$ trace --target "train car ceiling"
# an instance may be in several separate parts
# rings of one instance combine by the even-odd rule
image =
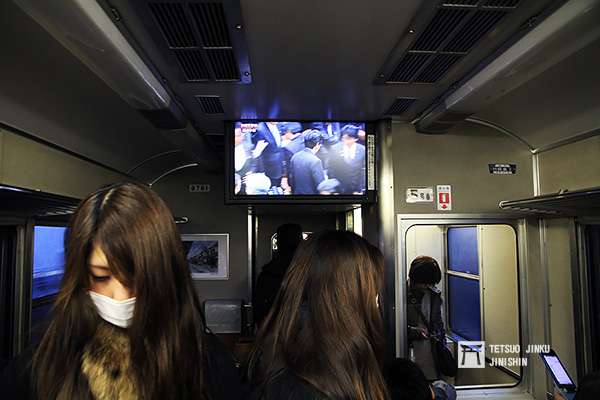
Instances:
[[[468,116],[486,108],[493,108],[496,100],[508,95],[515,90],[566,60],[569,70],[567,77],[572,76],[573,64],[582,56],[570,57],[589,46],[597,50],[597,45],[600,32],[597,22],[600,17],[600,3],[594,0],[585,0],[567,3],[540,22],[517,42],[503,51],[476,73],[458,83],[455,90],[445,96],[441,102],[425,112],[419,119],[416,126],[419,130],[432,133],[447,131],[457,119],[452,117],[448,122],[448,115]],[[540,146],[539,141],[533,145]]]
[[[596,59],[599,28],[593,24],[600,9],[598,1],[530,0],[408,1],[369,4],[356,0],[337,2],[281,0],[275,6],[266,0],[198,1],[120,0],[91,2],[69,0],[71,7],[53,7],[29,0],[2,3],[4,26],[32,45],[18,46],[9,33],[0,39],[14,57],[1,66],[3,107],[1,121],[61,147],[104,164],[149,183],[164,174],[192,164],[210,171],[223,168],[224,121],[241,119],[359,120],[372,121],[385,118],[415,122],[422,131],[443,131],[468,118],[487,121],[515,134],[531,151],[589,128],[595,110],[591,92],[578,96],[583,81],[577,78],[594,73],[583,60]],[[547,116],[550,86],[572,101],[558,113],[569,132]],[[533,95],[542,100],[532,104],[528,99]],[[582,74],[564,74],[573,68]],[[56,78],[46,79],[50,70]]]

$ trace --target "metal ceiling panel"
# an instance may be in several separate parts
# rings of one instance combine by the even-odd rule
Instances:
[[[4,32],[0,37],[0,46],[6,55],[0,64],[0,122],[16,128],[40,139],[123,172],[140,161],[154,154],[173,149],[173,145],[163,138],[158,130],[137,111],[133,109],[92,72],[11,1],[1,1],[0,6],[0,24]]]
[[[160,32],[164,40],[157,43],[160,49],[162,42],[167,47],[162,49],[167,57],[175,56],[188,82],[236,82],[248,84],[252,81],[246,41],[242,31],[243,21],[240,12],[240,5],[238,0],[189,1],[185,0],[153,1],[139,0],[134,2],[135,11],[143,18],[148,8],[155,24],[147,24],[151,34],[157,37],[156,30]]]

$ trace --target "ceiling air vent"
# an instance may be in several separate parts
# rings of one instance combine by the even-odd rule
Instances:
[[[507,13],[500,11],[477,11],[468,24],[464,25],[448,44],[445,46],[444,50],[450,52],[467,52],[485,35],[495,26],[496,26]]]
[[[433,19],[411,48],[414,51],[434,51],[438,50],[440,46],[460,23],[464,20],[469,13],[470,10],[442,8],[436,14]]]
[[[215,74],[216,80],[223,81],[232,80],[237,81],[240,77],[234,54],[231,49],[210,49],[206,51],[211,66]]]
[[[414,98],[409,98],[403,97],[401,98],[397,98],[384,115],[402,115],[416,103],[418,99]]]
[[[230,47],[231,43],[228,31],[224,8],[222,3],[194,3],[190,5],[194,19],[198,27],[203,43],[205,47]]]
[[[480,0],[450,0],[446,1],[443,1],[443,6],[476,6],[477,4]]]
[[[246,42],[243,32],[243,24],[239,1],[184,2],[180,0],[167,2],[155,1],[147,3],[159,30],[167,43],[169,52],[177,61],[185,79],[189,82],[234,82],[251,83],[251,75]]]
[[[485,0],[487,1],[483,1],[483,6],[488,7],[499,7],[512,8],[516,8],[520,2],[520,0]]]
[[[389,84],[400,83],[437,84],[487,35],[519,4],[519,0],[445,0],[438,5],[423,9],[411,26],[410,33],[401,40],[379,72],[375,82]]]
[[[200,105],[202,112],[206,114],[223,114],[224,110],[220,100],[220,96],[195,96]]]
[[[450,54],[439,54],[433,58],[432,62],[424,69],[421,72],[414,80],[413,82],[418,83],[435,83],[450,70],[455,63],[459,61],[462,57],[462,55]]]
[[[390,76],[389,79],[390,82],[409,82],[416,73],[421,70],[421,67],[428,61],[430,57],[428,54],[412,53],[407,53],[403,59],[398,64]]]
[[[211,79],[210,73],[203,59],[203,56],[200,50],[194,49],[184,49],[180,50],[174,50],[174,53],[180,66],[183,71],[185,76],[188,81],[207,81]]]
[[[193,47],[198,46],[190,24],[187,20],[184,5],[179,3],[149,3],[150,9],[162,31],[170,48],[180,48]]]

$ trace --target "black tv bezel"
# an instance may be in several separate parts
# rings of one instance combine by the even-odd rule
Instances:
[[[353,123],[364,123],[367,137],[370,135],[376,137],[375,128],[375,123],[370,121],[352,120],[335,120],[329,119],[319,120],[291,119],[247,119],[229,120],[225,121],[224,139],[225,149],[225,204],[252,205],[279,204],[345,204],[366,204],[376,202],[377,184],[377,173],[374,174],[375,180],[373,190],[368,190],[362,195],[290,195],[284,196],[262,195],[246,195],[240,196],[233,193],[235,186],[235,173],[233,153],[233,134],[236,122],[247,123],[274,122],[290,122],[290,121],[302,123],[325,122]],[[367,145],[365,145],[366,149],[365,157],[367,162],[365,169],[365,180],[368,186],[369,168],[369,150]],[[372,168],[376,168],[377,162],[377,152],[375,146],[375,153],[373,158],[375,162]]]

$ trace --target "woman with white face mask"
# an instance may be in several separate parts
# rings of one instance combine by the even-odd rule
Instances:
[[[0,390],[9,390],[8,394],[0,394],[0,398],[63,399],[240,399],[239,376],[233,359],[204,328],[179,235],[167,206],[152,190],[143,185],[124,183],[102,188],[84,199],[71,219],[65,240],[65,274],[54,307],[52,320],[39,346],[31,357],[24,356],[7,369]]]

